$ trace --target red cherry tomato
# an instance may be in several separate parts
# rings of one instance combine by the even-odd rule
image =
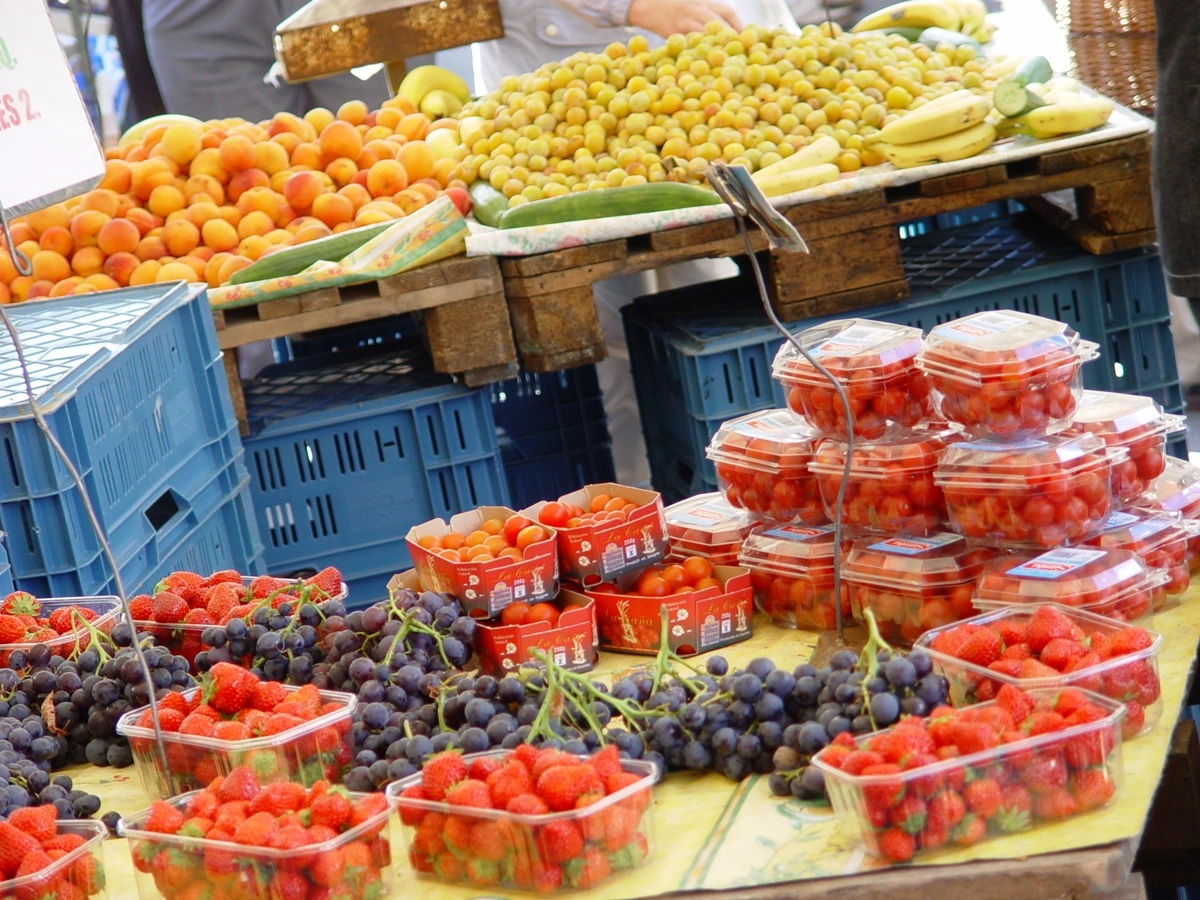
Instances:
[[[526,624],[529,613],[531,608],[530,604],[518,601],[511,604],[503,609],[500,615],[500,620],[503,625],[519,625]]]
[[[518,546],[517,541],[518,535],[525,528],[534,525],[533,521],[522,515],[515,515],[509,517],[504,523],[502,532],[506,540],[510,546]]]
[[[538,520],[543,524],[553,528],[562,528],[567,526],[568,520],[572,517],[567,506],[557,502],[549,502],[544,505],[538,514]]]
[[[540,602],[531,606],[526,616],[526,624],[530,624],[543,621],[550,623],[552,627],[557,626],[560,614],[559,610],[554,604],[547,602]]]

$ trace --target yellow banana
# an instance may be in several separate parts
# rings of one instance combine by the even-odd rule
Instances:
[[[420,111],[430,118],[435,120],[456,115],[462,108],[463,104],[455,94],[443,89],[434,89],[423,96],[419,104]]]
[[[898,168],[906,168],[938,162],[947,162],[969,158],[981,152],[991,145],[996,136],[996,129],[989,123],[984,121],[956,133],[917,143],[903,144],[882,144],[876,145],[890,162]]]
[[[419,107],[422,99],[431,92],[437,90],[447,91],[463,103],[470,101],[470,90],[465,81],[455,73],[435,65],[426,65],[418,67],[407,73],[396,94],[406,98]]]
[[[977,30],[979,26],[985,22],[988,11],[983,0],[960,0],[961,6],[959,15],[963,22],[959,29],[965,32]]]
[[[1072,99],[1066,94],[1057,94],[1056,102],[1031,111],[1015,120],[1016,126],[1021,132],[1036,138],[1049,138],[1086,131],[1107,123],[1113,108],[1112,102],[1103,97],[1080,97]]]
[[[763,177],[761,172],[752,177],[764,196],[769,198],[782,196],[837,180],[840,176],[839,167],[831,163],[823,163]]]
[[[1018,68],[1023,61],[1025,57],[1014,55],[996,58],[983,73],[984,79],[994,81],[1008,77]]]
[[[788,172],[806,168],[817,165],[833,163],[841,153],[841,148],[837,140],[827,135],[819,135],[814,141],[792,154],[754,173],[752,177],[757,181],[763,178],[770,178]]]
[[[926,142],[957,133],[983,122],[991,110],[991,103],[987,98],[967,90],[962,90],[935,99],[885,126],[877,135],[878,140],[894,145],[899,145]]]
[[[989,42],[995,34],[995,27],[993,23],[987,19],[977,24],[970,31],[964,32],[979,44],[983,44]]]
[[[939,27],[958,32],[960,24],[960,16],[954,8],[939,0],[906,0],[870,14],[853,26],[852,32],[872,31],[892,27],[912,27],[916,28]]]

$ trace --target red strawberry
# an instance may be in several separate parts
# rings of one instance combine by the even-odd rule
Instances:
[[[166,834],[176,834],[184,822],[184,814],[170,804],[158,799],[151,806],[147,818],[143,826],[144,831]]]
[[[534,786],[527,770],[523,764],[515,760],[510,760],[507,765],[488,776],[486,780],[490,793],[493,805],[500,810],[506,808],[510,800],[519,795],[533,792]]]
[[[351,811],[350,801],[345,792],[334,789],[313,800],[309,808],[310,814],[310,821],[312,825],[323,825],[339,832],[349,819]]]
[[[482,756],[472,761],[468,769],[468,777],[486,782],[491,774],[503,768],[504,762],[496,757],[492,756]]]
[[[536,783],[543,773],[554,766],[576,766],[580,764],[580,760],[575,756],[556,749],[544,749],[539,751],[538,757],[530,771],[531,776]]]
[[[846,758],[841,769],[851,775],[860,775],[868,767],[884,764],[885,760],[879,753],[867,750],[851,751]]]
[[[9,823],[32,837],[41,844],[54,838],[56,833],[56,811],[54,806],[48,804],[34,807],[21,807],[12,811],[8,818]]]
[[[1050,790],[1034,794],[1033,805],[1033,811],[1035,816],[1040,819],[1050,820],[1063,818],[1074,814],[1078,809],[1078,805],[1072,794],[1063,787],[1057,787]]]
[[[403,824],[412,827],[418,827],[426,814],[425,810],[402,803],[399,807],[400,818]],[[429,799],[421,785],[411,785],[400,792],[400,797],[406,800],[425,800]]]
[[[1078,772],[1075,777],[1072,789],[1073,796],[1080,810],[1084,811],[1100,807],[1106,804],[1114,793],[1114,784],[1106,769],[1102,767],[1098,767]]]
[[[276,682],[257,682],[254,687],[250,703],[253,708],[266,712],[271,712],[276,706],[288,699],[289,693],[283,685]]]
[[[1126,626],[1110,637],[1109,656],[1122,656],[1134,653],[1149,648],[1153,642],[1150,634],[1143,629],[1131,626]]]
[[[992,629],[999,635],[1007,650],[1016,645],[1022,644],[1024,640],[1024,625],[1013,619],[1004,618],[991,623],[987,626]]]
[[[605,787],[593,767],[584,764],[554,766],[546,770],[536,781],[536,792],[547,804],[552,811],[563,811],[575,808],[578,799],[582,796],[595,793],[603,794]]]
[[[542,859],[549,863],[563,863],[575,858],[582,852],[584,845],[584,838],[577,824],[569,820],[557,820],[542,826],[536,837],[537,848]]]
[[[1056,753],[1035,756],[1021,771],[1021,779],[1026,788],[1035,795],[1045,794],[1064,788],[1067,782],[1067,770],[1063,758]]]
[[[521,794],[511,799],[505,808],[508,812],[520,815],[541,815],[549,812],[549,808],[541,798],[533,794]]]
[[[601,883],[611,872],[611,864],[607,856],[597,847],[589,847],[584,853],[582,858],[568,867],[568,878],[577,890],[587,890]]]
[[[1000,687],[996,697],[997,705],[1007,710],[1016,724],[1025,720],[1034,708],[1033,700],[1025,692],[1010,684],[1005,684]]]
[[[222,583],[208,590],[205,603],[205,608],[219,623],[233,609],[241,603],[242,597],[242,589],[240,584]]]
[[[504,860],[512,848],[508,830],[498,820],[481,820],[470,826],[466,847],[477,856],[487,861],[498,862]]]
[[[914,854],[916,846],[912,836],[899,828],[891,828],[878,837],[879,850],[883,857],[891,861],[901,863],[909,861]]]
[[[991,749],[999,745],[999,740],[994,729],[983,722],[970,722],[961,720],[954,723],[952,727],[953,743],[961,755],[965,756]]]
[[[185,624],[201,626],[216,625],[216,619],[206,609],[200,608],[193,608],[188,611],[183,620]]]
[[[40,602],[30,593],[22,591],[17,591],[7,595],[0,603],[0,614],[7,614],[17,616],[25,615],[36,617],[40,615],[41,609]]]
[[[1041,662],[1061,672],[1066,670],[1073,661],[1083,656],[1088,652],[1082,643],[1068,638],[1054,638],[1045,645],[1038,658]]]
[[[1008,645],[1001,654],[1001,659],[1021,660],[1030,658],[1032,654],[1028,644],[1021,642]]]
[[[223,803],[242,800],[248,801],[254,798],[260,789],[260,784],[253,770],[247,765],[236,766],[223,780],[216,791],[218,799]]]
[[[15,875],[24,857],[30,853],[38,849],[39,845],[34,838],[13,826],[6,821],[0,819],[0,871],[6,879]]]
[[[1002,802],[1002,793],[999,785],[993,778],[979,778],[967,784],[963,792],[963,799],[969,809],[984,820],[989,819],[999,810]]]
[[[1030,736],[1061,731],[1065,726],[1065,720],[1063,716],[1055,712],[1041,711],[1032,713],[1022,725],[1022,729]]]
[[[619,751],[615,745],[609,744],[594,754],[587,760],[587,764],[591,766],[603,780],[621,770],[621,761]]]
[[[1019,669],[1019,678],[1024,679],[1055,678],[1062,674],[1057,670],[1035,659],[1030,658],[1021,661]]]
[[[289,782],[280,782],[267,785],[250,801],[248,812],[252,815],[258,812],[268,812],[277,817],[289,812],[293,812],[301,809],[307,798],[307,790],[301,785]]]
[[[898,777],[894,779],[877,780],[873,778],[863,786],[863,794],[868,806],[881,809],[890,809],[900,803],[905,795],[905,781]],[[898,774],[902,771],[898,765],[887,763],[869,766],[862,771],[862,776],[874,776]]]
[[[927,806],[925,801],[919,797],[911,794],[904,798],[901,802],[891,809],[890,820],[891,824],[910,835],[917,835],[924,827],[927,815]]]
[[[250,846],[265,847],[276,827],[276,817],[268,812],[259,812],[248,816],[237,828],[233,835],[234,842]]]
[[[447,804],[473,808],[491,808],[491,801],[487,786],[484,782],[468,779],[455,785],[447,791],[444,799]]]
[[[423,768],[421,785],[430,800],[441,801],[451,787],[467,778],[467,768],[460,753],[454,751],[445,751],[431,757]]]
[[[958,824],[964,817],[966,813],[966,806],[961,796],[953,790],[944,790],[929,801],[927,807],[927,827],[938,831],[947,832]]]
[[[998,813],[997,824],[1002,831],[1010,833],[1024,830],[1030,826],[1033,800],[1032,795],[1024,786],[1018,784],[1005,787],[1002,792],[1002,803]]]
[[[1125,704],[1126,714],[1121,726],[1122,738],[1128,740],[1138,735],[1141,731],[1145,724],[1145,711],[1141,704],[1132,699]]]
[[[352,803],[351,812],[348,824],[350,828],[356,828],[388,811],[388,805],[386,797],[381,794],[370,794]],[[380,832],[377,830],[368,830],[368,836],[373,836]]]
[[[212,737],[214,730],[214,720],[210,717],[198,711],[187,715],[178,726],[179,733],[202,737]],[[176,710],[171,710],[170,714],[177,714]]]
[[[204,582],[204,587],[213,587],[214,585],[226,583],[241,585],[242,576],[237,572],[233,570],[221,570],[210,575]]]
[[[985,668],[1000,657],[1002,649],[1000,637],[989,628],[981,628],[976,631],[962,644],[956,656],[963,661]]]
[[[0,644],[10,644],[22,642],[27,630],[24,622],[16,617],[9,615],[0,615]]]
[[[930,645],[936,651],[957,658],[962,645],[975,630],[975,626],[959,626],[942,632],[934,637]]]
[[[1085,694],[1077,688],[1069,687],[1059,692],[1054,699],[1054,712],[1066,717],[1072,714],[1081,707],[1089,703]]]
[[[331,888],[339,886],[343,881],[345,869],[344,855],[340,849],[332,849],[317,855],[313,863],[309,866],[308,875],[315,884]]]
[[[251,582],[249,593],[255,599],[264,599],[276,592],[287,589],[293,582],[285,579],[269,576],[259,576]]]
[[[153,621],[164,624],[170,624],[179,622],[183,620],[190,608],[185,600],[178,595],[167,591],[155,593],[153,600]]]
[[[305,579],[305,584],[315,586],[320,593],[325,595],[322,599],[339,595],[342,589],[342,575],[338,569],[331,566],[323,569],[315,575]]]
[[[153,588],[155,593],[166,591],[176,594],[185,600],[191,606],[195,606],[206,583],[203,577],[195,573],[184,571],[178,571],[169,574]]]
[[[1059,610],[1048,606],[1039,606],[1025,625],[1025,639],[1034,653],[1039,653],[1055,638],[1064,638],[1082,641],[1085,634],[1069,617]]]
[[[219,712],[232,715],[249,705],[259,680],[247,670],[231,663],[217,663],[211,667],[206,677],[202,694],[206,702]]]

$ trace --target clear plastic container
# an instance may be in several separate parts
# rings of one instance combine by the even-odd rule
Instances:
[[[935,482],[934,473],[940,455],[957,433],[910,432],[878,442],[855,442],[851,456],[851,467],[842,507],[843,524],[864,531],[881,534],[925,535],[941,530],[945,522],[946,506],[942,491]],[[826,514],[832,519],[836,513],[838,491],[843,479],[847,444],[834,440],[826,440],[820,446],[809,469],[816,475]]]
[[[1097,436],[1089,435],[1070,437],[1058,435],[1042,439],[1005,443],[978,441],[954,444],[941,453],[934,480],[944,493],[950,528],[967,537],[1007,547],[1050,548],[1083,541],[1099,532],[1112,511],[1111,469],[1115,458],[1124,454],[1123,449],[1108,450]]]
[[[785,410],[768,410],[749,414],[724,423],[710,442],[705,455],[714,462],[719,487],[730,504],[750,513],[760,521],[785,523],[795,521],[816,525],[826,521],[815,480],[808,469],[819,434]]]
[[[678,561],[691,556],[699,556],[707,559],[714,565],[736,565],[743,541],[756,524],[747,512],[728,503],[722,494],[713,492],[694,496],[667,507],[664,512],[670,546],[668,561]]]
[[[919,328],[862,319],[828,321],[797,334],[796,341],[840,382],[848,394],[854,435],[871,441],[882,438],[895,427],[913,427],[931,412],[930,390],[925,376],[914,364],[923,336]],[[845,439],[850,430],[836,389],[788,342],[784,342],[774,360],[773,375],[786,389],[788,406],[825,434]]]
[[[1168,456],[1163,474],[1154,481],[1138,505],[1145,508],[1161,510],[1180,514],[1185,522],[1200,521],[1200,469],[1186,461]],[[1200,569],[1200,532],[1191,535],[1188,542],[1188,561],[1190,570],[1194,572]]]
[[[1004,558],[987,565],[979,577],[973,602],[977,609],[985,610],[1043,602],[1055,603],[1127,622],[1143,619],[1151,614],[1153,593],[1166,582],[1166,572],[1149,568],[1137,554],[1126,550],[1078,547],[1056,549],[1033,557],[1025,555]]]
[[[48,618],[54,611],[74,606],[91,610],[96,616],[88,623],[91,627],[104,634],[110,634],[113,626],[119,621],[122,614],[120,600],[115,597],[102,596],[86,598],[58,598],[40,599],[40,617]],[[6,666],[13,651],[27,651],[42,642],[55,654],[71,659],[87,647],[91,640],[89,631],[81,625],[46,641],[0,644],[0,666]]]
[[[1182,430],[1187,426],[1184,417],[1165,413],[1160,405],[1150,398],[1137,395],[1084,390],[1074,421],[1067,434],[1093,433],[1108,446],[1125,448],[1128,457],[1114,465],[1113,478],[1114,501],[1121,507],[1132,505],[1165,470],[1167,436]]]
[[[108,828],[98,820],[85,819],[81,820],[57,820],[56,835],[75,835],[83,839],[84,843],[68,852],[40,871],[6,880],[0,880],[0,898],[7,900],[41,900],[45,898],[107,898],[102,843],[108,836]]]
[[[849,601],[855,618],[862,620],[864,608],[872,610],[882,636],[890,642],[910,644],[927,630],[973,616],[977,612],[972,604],[975,581],[985,565],[997,557],[998,551],[983,547],[971,548],[960,535],[942,532],[925,537],[868,538],[856,541],[842,563],[842,580],[848,587]]]
[[[617,871],[642,865],[655,850],[652,792],[658,766],[645,760],[623,759],[622,771],[637,775],[640,779],[584,808],[538,815],[522,815],[501,810],[465,807],[401,796],[404,790],[421,782],[420,774],[387,785],[387,800],[400,812],[400,834],[412,869],[419,875],[436,880],[501,891],[506,889],[568,892],[603,884]],[[456,823],[465,827],[489,829],[494,822],[503,841],[510,864],[499,866],[487,856],[468,851],[454,856],[446,851],[445,827]],[[465,756],[466,764],[483,757],[502,759],[511,751],[500,750]],[[483,884],[471,875],[487,871],[488,877]],[[603,856],[607,866],[593,858]]]
[[[787,525],[754,532],[744,541],[739,564],[749,569],[757,607],[781,627],[817,630],[836,628],[836,613],[834,589],[834,530],[832,525],[817,526]],[[844,584],[841,601],[843,619],[847,624],[853,619]]]
[[[1106,549],[1120,549],[1132,551],[1142,558],[1149,567],[1166,571],[1169,580],[1156,591],[1153,598],[1153,611],[1157,613],[1176,605],[1189,586],[1191,575],[1188,562],[1188,543],[1200,530],[1200,522],[1192,521],[1185,523],[1178,514],[1133,508],[1113,513],[1106,522],[1102,533],[1088,541],[1088,545]]]
[[[1072,423],[1082,391],[1081,364],[1097,357],[1098,344],[1083,340],[1066,324],[1018,311],[998,310],[978,313],[937,326],[931,331],[916,362],[931,380],[935,409],[948,420],[961,424],[971,436],[1009,439],[1044,434]]]
[[[1058,604],[1031,604],[1023,607],[1010,607],[990,612],[960,623],[932,630],[918,639],[916,646],[926,651],[933,662],[934,670],[948,678],[951,703],[960,706],[992,699],[1003,684],[1013,684],[1027,691],[1036,689],[1059,690],[1066,687],[1075,687],[1094,692],[1126,705],[1127,713],[1123,726],[1123,738],[1128,739],[1152,729],[1161,716],[1163,707],[1158,657],[1163,640],[1162,634],[1145,630],[1149,645],[1135,652],[1109,658],[1060,674],[1031,677],[1008,674],[1005,670],[1008,659],[984,668],[937,649],[940,637],[965,624],[989,628],[1000,636],[1005,647],[1024,642],[1017,639],[1038,608],[1049,607],[1058,611],[1077,627],[1081,642],[1092,648],[1126,628],[1136,627]],[[1040,660],[1040,653],[1032,653],[1030,658]]]
[[[353,750],[351,726],[358,698],[348,693],[321,691],[319,696],[330,709],[318,717],[280,733],[236,741],[228,741],[173,732],[162,732],[171,772],[165,771],[155,740],[154,730],[136,725],[146,708],[127,711],[117,722],[117,733],[129,739],[135,766],[147,797],[163,799],[206,786],[217,776],[223,776],[238,765],[252,764],[260,781],[294,781],[310,785],[322,779],[338,784],[352,762]],[[201,688],[182,692],[189,699]],[[296,686],[284,686],[289,693],[301,690]]]
[[[289,851],[181,835],[171,835],[143,830],[150,809],[125,820],[123,828],[134,862],[136,884],[139,900],[171,900],[182,897],[234,896],[259,900],[279,900],[291,896],[365,898],[388,897],[393,881],[391,847],[391,807],[387,807],[362,823],[325,841]],[[174,808],[185,811],[197,791],[166,799]],[[350,793],[351,803],[367,795]],[[343,865],[330,864],[340,856]]]
[[[818,753],[812,761],[824,776],[825,786],[843,833],[857,837],[872,855],[885,858],[895,855],[883,836],[898,829],[892,825],[892,811],[907,798],[925,799],[933,792],[963,791],[966,771],[989,775],[1007,786],[1024,788],[1022,796],[1030,795],[1030,813],[1025,819],[996,815],[988,819],[981,838],[1050,820],[1058,820],[1088,808],[1100,807],[1117,795],[1123,786],[1120,722],[1125,712],[1120,703],[1092,694],[1087,698],[1108,713],[1103,718],[1055,732],[1043,733],[977,753],[967,754],[890,774],[852,775],[829,764],[833,746]],[[948,835],[925,828],[913,835],[911,846],[902,847],[916,854],[956,844]],[[1048,790],[1046,778],[1062,781],[1061,804],[1039,800]],[[859,748],[865,749],[888,730],[866,734],[855,740]],[[960,797],[947,806],[965,812],[965,804]],[[1053,698],[1054,691],[1030,692],[1036,698]]]

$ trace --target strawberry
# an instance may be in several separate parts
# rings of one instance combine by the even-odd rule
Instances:
[[[1037,735],[1061,731],[1065,726],[1065,720],[1063,716],[1056,712],[1041,711],[1032,713],[1022,725],[1022,730],[1031,737]]]
[[[1024,679],[1055,678],[1061,674],[1059,671],[1033,658],[1029,658],[1021,661],[1019,671],[1019,678]]]
[[[575,756],[556,749],[544,749],[539,751],[538,759],[530,769],[531,776],[536,783],[544,772],[555,766],[576,766],[580,764],[580,760]]]
[[[963,625],[941,632],[934,637],[930,645],[935,651],[957,658],[962,645],[975,630],[975,626],[967,626]]]
[[[58,850],[69,852],[85,843],[84,837],[78,834],[71,833],[59,834],[41,842],[44,851]]]
[[[351,811],[348,823],[349,828],[356,828],[388,811],[388,805],[386,797],[381,794],[370,794],[352,803]],[[373,836],[380,831],[369,831],[367,836]]]
[[[910,835],[917,835],[924,827],[927,815],[927,806],[925,801],[917,796],[910,794],[904,798],[901,802],[891,809],[890,818],[890,823]]]
[[[1126,715],[1121,724],[1122,739],[1127,740],[1139,735],[1145,723],[1145,710],[1139,702],[1131,700],[1125,703]]]
[[[7,595],[0,603],[0,614],[19,616],[23,615],[37,617],[41,611],[40,603],[32,594],[22,591],[17,591]]]
[[[0,820],[0,871],[6,879],[14,876],[24,857],[33,851],[37,850],[39,845],[35,839],[4,820]]]
[[[1086,695],[1078,689],[1073,687],[1068,687],[1059,692],[1054,699],[1054,712],[1065,717],[1069,716],[1081,707],[1088,703]]]
[[[573,821],[564,819],[551,822],[541,827],[535,838],[538,851],[542,859],[550,863],[563,863],[575,858],[582,852],[584,845],[584,838],[577,824]]]
[[[26,632],[26,624],[15,616],[5,614],[0,616],[0,644],[10,644],[22,642]]]
[[[170,624],[179,622],[183,620],[190,608],[185,600],[178,595],[167,591],[155,593],[153,600],[153,621],[164,624]]]
[[[216,625],[216,619],[205,608],[193,608],[188,611],[183,620],[184,624],[201,626]]]
[[[1111,636],[1109,650],[1109,656],[1125,656],[1149,648],[1153,642],[1150,634],[1143,629],[1132,626],[1126,626]]]
[[[1007,710],[1015,723],[1023,722],[1033,710],[1034,704],[1028,694],[1013,685],[1005,684],[1000,687],[996,697],[997,705]]]
[[[248,739],[252,737],[251,731],[244,723],[235,721],[221,721],[212,726],[212,737],[224,741],[238,741]]]
[[[266,846],[275,828],[276,817],[272,813],[263,811],[250,815],[238,826],[233,835],[234,842],[250,846],[261,847]]]
[[[604,794],[603,783],[592,767],[585,764],[555,766],[546,770],[536,781],[536,790],[552,811],[563,811],[575,808],[577,800],[584,795],[594,793]]]
[[[1030,658],[1026,657],[1023,659],[999,659],[990,664],[987,668],[991,671],[1014,678],[1020,677],[1021,666]]]
[[[248,801],[254,798],[260,789],[260,784],[252,769],[248,766],[243,765],[233,768],[220,784],[216,792],[218,798],[223,804],[232,801]]]
[[[305,724],[306,720],[298,716],[278,712],[273,714],[269,714],[261,729],[261,735],[279,735]]]
[[[191,606],[195,606],[206,583],[204,577],[192,572],[178,571],[169,574],[153,588],[156,594],[164,591],[173,593],[181,597]]]
[[[420,825],[421,821],[426,814],[425,810],[411,806],[402,802],[399,806],[400,817],[402,824],[415,828]],[[427,800],[430,799],[421,785],[411,785],[400,792],[400,797],[404,800]]]
[[[237,572],[233,570],[221,570],[210,575],[204,582],[204,587],[212,587],[215,585],[227,583],[241,585],[242,576]]]
[[[199,712],[194,712],[185,717],[178,726],[178,733],[201,737],[212,737],[214,730],[214,724],[211,718]],[[161,714],[165,716],[169,714],[178,715],[177,711],[170,710]]]
[[[75,606],[61,607],[52,611],[48,619],[49,627],[57,634],[65,634],[74,630],[77,621],[74,617],[74,613],[78,611],[81,615],[84,611],[80,608]]]
[[[1034,653],[1039,653],[1055,638],[1064,638],[1080,641],[1084,639],[1084,633],[1068,616],[1059,610],[1048,606],[1039,606],[1025,624],[1025,641]]]
[[[511,760],[507,765],[488,776],[486,780],[494,808],[505,809],[510,800],[519,795],[532,792],[534,786],[527,769],[523,764],[515,760]]]
[[[20,807],[12,811],[8,818],[9,823],[32,837],[41,844],[54,838],[56,833],[56,811],[53,805],[48,804],[34,807]]]
[[[1025,830],[1031,823],[1031,819],[1033,800],[1032,795],[1024,786],[1017,784],[1004,788],[1002,792],[1002,803],[997,815],[997,823],[1001,831],[1008,833]]]
[[[867,767],[884,764],[885,760],[880,754],[869,750],[865,751],[852,751],[846,758],[841,769],[851,775],[860,775]]]
[[[293,582],[285,579],[269,576],[260,576],[252,580],[249,591],[250,596],[258,600],[264,599],[276,592],[287,589]]]
[[[1056,787],[1048,791],[1034,794],[1033,803],[1033,811],[1036,818],[1050,820],[1064,818],[1074,814],[1078,809],[1078,805],[1072,794],[1063,787]]]
[[[970,811],[984,820],[989,819],[998,811],[1002,802],[1002,793],[999,785],[993,778],[979,778],[967,784],[963,792],[963,799]]]
[[[577,890],[586,890],[596,886],[609,876],[612,870],[610,861],[599,848],[589,847],[584,853],[581,859],[572,862],[567,868],[567,878]]]
[[[49,628],[42,628],[32,631],[26,635],[25,641],[29,643],[49,643],[54,641],[59,637],[59,633]],[[84,639],[81,643],[85,647],[88,641]]]
[[[966,806],[961,796],[953,790],[944,790],[929,800],[927,807],[927,827],[940,831],[947,832],[958,824],[964,817],[966,813]]]
[[[208,590],[205,606],[206,611],[219,623],[236,607],[241,603],[242,593],[240,584],[221,583]]]
[[[914,854],[916,846],[912,836],[897,828],[891,828],[878,837],[879,853],[885,858],[891,861],[901,863],[909,861]]]
[[[540,753],[538,749],[528,744],[523,744],[518,745],[513,751],[509,758],[517,760],[526,766],[527,770],[531,770],[538,760]]]
[[[16,878],[24,878],[40,872],[51,865],[52,861],[40,847],[34,847],[21,861],[15,873]],[[21,900],[33,900],[55,890],[51,880],[55,877],[48,874],[42,878],[33,879],[25,882],[17,891],[17,897]]]
[[[311,825],[323,825],[339,832],[349,819],[351,806],[348,796],[342,791],[332,790],[313,800],[309,808]]]
[[[980,841],[986,836],[987,824],[983,816],[974,814],[966,816],[954,830],[952,837],[956,844],[960,846],[970,846]]]
[[[1088,639],[1089,650],[1097,655],[1101,661],[1107,660],[1112,654],[1112,647],[1110,635],[1103,632],[1092,632]]]
[[[991,623],[987,626],[996,632],[1000,637],[1007,650],[1016,645],[1024,643],[1024,625],[1014,619],[1005,618]]]
[[[535,861],[532,866],[532,882],[534,890],[538,893],[544,894],[551,893],[558,890],[562,883],[562,871],[558,866],[541,861]]]
[[[305,788],[298,784],[286,782],[268,784],[251,800],[247,811],[252,815],[259,812],[269,812],[275,817],[301,809],[307,798],[307,792]]]
[[[504,764],[500,759],[492,756],[483,756],[474,760],[468,768],[468,777],[477,780],[486,781],[492,773],[500,770]]]
[[[1114,784],[1106,769],[1101,767],[1082,770],[1076,774],[1072,788],[1072,793],[1080,811],[1084,811],[1100,807],[1106,804],[1114,793]]]
[[[971,635],[961,646],[958,650],[957,657],[965,662],[984,667],[999,659],[1002,651],[1001,641],[998,635],[989,628],[980,628]]]
[[[500,876],[500,869],[495,863],[475,857],[468,859],[466,866],[467,882],[476,888],[488,888],[498,884]]]
[[[247,670],[231,663],[217,663],[211,667],[205,679],[202,694],[206,702],[219,712],[227,714],[233,714],[245,708],[253,697],[258,679]]]
[[[449,789],[467,778],[467,768],[460,753],[453,751],[446,751],[432,756],[423,768],[421,785],[429,800],[442,801]]]
[[[305,584],[313,586],[324,596],[315,599],[325,599],[340,595],[342,588],[342,575],[338,569],[330,566],[321,570],[317,574],[305,579]]]
[[[472,808],[491,808],[491,801],[487,786],[484,782],[468,779],[455,785],[447,791],[444,800],[447,804]]]
[[[943,845],[947,842],[949,836],[947,831],[932,828],[927,825],[917,837],[916,842],[921,849],[935,849]]]
[[[1063,789],[1067,782],[1067,770],[1064,761],[1058,754],[1040,755],[1035,757],[1021,770],[1021,779],[1026,788],[1035,796]]]
[[[925,798],[929,798],[938,792],[944,785],[943,774],[940,771],[913,776],[909,782],[909,793]],[[903,770],[920,769],[934,764],[939,761],[938,757],[930,753],[917,753],[908,757],[902,765]]]
[[[961,755],[965,756],[991,749],[999,745],[999,740],[994,730],[983,722],[960,721],[954,723],[952,727],[953,743]]]
[[[511,799],[505,808],[508,812],[520,815],[541,815],[549,812],[549,808],[541,798],[534,794],[521,794]]]
[[[621,770],[621,763],[619,751],[615,745],[609,744],[594,754],[587,760],[587,764],[591,766],[603,780]]]
[[[1048,642],[1039,655],[1039,661],[1061,672],[1065,671],[1074,660],[1086,655],[1087,650],[1082,643],[1068,638],[1054,638]]]
[[[1006,646],[1001,655],[1001,659],[1022,660],[1032,657],[1032,652],[1027,643],[1019,642]]]
[[[863,794],[868,806],[883,809],[891,809],[900,803],[905,795],[905,782],[900,778],[877,781],[873,779],[863,786]],[[896,774],[902,771],[898,765],[888,763],[865,767],[861,774],[865,776],[875,776]]]
[[[328,887],[336,887],[342,883],[345,869],[344,859],[341,849],[336,848],[318,854],[313,863],[309,866],[308,873],[310,879],[317,885]]]
[[[166,834],[175,834],[183,824],[184,817],[182,812],[164,801],[158,800],[151,805],[147,818],[143,826],[144,831]]]
[[[481,820],[471,826],[467,840],[467,848],[478,857],[493,862],[499,862],[505,859],[512,848],[507,829],[501,826],[500,822],[496,820]]]

